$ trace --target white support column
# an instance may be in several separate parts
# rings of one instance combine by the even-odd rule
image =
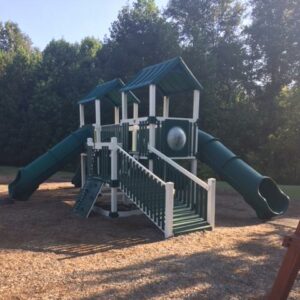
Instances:
[[[123,121],[127,119],[128,119],[128,105],[127,94],[123,92],[122,93],[122,119]]]
[[[115,106],[114,109],[114,120],[115,124],[119,124],[120,122],[120,118],[119,107]]]
[[[165,96],[164,95],[163,102],[163,116],[164,118],[168,118],[169,116],[169,97]]]
[[[212,178],[209,178],[208,181],[208,189],[207,208],[207,221],[212,227],[213,230],[215,226],[215,205],[216,187],[216,179]]]
[[[135,124],[133,125],[132,136],[132,151],[136,151],[137,149],[137,125]],[[135,123],[138,118],[138,105],[139,104],[135,103],[133,105],[133,117]]]
[[[149,87],[149,117],[155,117],[156,115],[156,86],[151,84]],[[149,142],[150,146],[155,147],[155,124],[149,124]],[[149,161],[149,167],[150,171],[153,171],[153,161],[151,158]]]
[[[83,127],[85,124],[84,110],[84,106],[83,104],[79,104],[79,113],[80,123],[80,127]]]
[[[168,238],[173,236],[173,217],[174,197],[174,183],[172,182],[167,182],[165,188],[166,192],[165,207],[165,228],[164,235],[165,233],[165,238]]]
[[[83,187],[86,181],[86,155],[85,153],[81,153],[80,157],[81,159],[81,187]]]
[[[111,209],[110,216],[112,217],[116,217],[118,216],[117,199],[117,190],[118,188],[114,186],[114,184],[118,179],[118,163],[117,146],[118,146],[116,137],[112,137],[111,140],[111,179],[112,183],[111,192]]]
[[[195,175],[196,177],[197,175],[197,168],[198,164],[197,161],[198,163],[197,159],[193,159],[191,162],[191,173]]]
[[[200,98],[200,91],[198,90],[194,90],[193,97],[193,120],[196,121],[199,117]]]
[[[100,101],[101,100],[97,99],[95,101],[95,111],[96,127],[95,125],[96,133],[96,142],[99,143],[101,142],[101,108]]]

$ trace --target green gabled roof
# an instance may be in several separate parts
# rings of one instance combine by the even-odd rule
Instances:
[[[141,70],[132,81],[125,85],[122,89],[120,90],[124,92],[140,88],[151,84],[155,84],[161,91],[165,95],[175,94],[176,93],[196,89],[203,89],[202,85],[198,81],[184,62],[181,57],[177,57],[158,64],[147,67]]]
[[[113,105],[117,106],[121,106],[121,97],[120,88],[124,87],[125,86],[124,82],[120,79],[118,78],[98,85],[91,91],[82,99],[77,103],[80,104],[87,104],[87,103],[95,101],[97,99],[101,100],[106,99],[113,103]],[[140,103],[139,99],[131,92],[129,93],[128,94],[128,102],[131,103]]]

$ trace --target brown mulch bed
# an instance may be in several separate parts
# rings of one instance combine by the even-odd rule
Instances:
[[[271,286],[285,251],[281,246],[282,235],[292,232],[296,226],[300,215],[300,201],[293,201],[288,213],[284,216],[266,223],[260,222],[252,211],[237,194],[223,193],[217,196],[216,230],[209,232],[199,232],[164,240],[160,231],[144,216],[114,219],[93,215],[88,219],[80,219],[72,214],[72,207],[78,189],[72,188],[72,184],[60,182],[56,183],[52,180],[35,193],[30,201],[0,206],[0,299],[174,299],[260,299]],[[299,276],[289,299],[300,299],[300,282]],[[0,198],[6,193],[6,186],[0,176]]]

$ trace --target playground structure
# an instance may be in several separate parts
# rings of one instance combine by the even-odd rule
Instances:
[[[111,200],[110,217],[118,217],[118,191],[122,192],[131,201],[163,232],[166,238],[179,234],[200,230],[213,229],[215,225],[215,204],[216,182],[214,178],[203,181],[197,177],[198,159],[208,164],[222,178],[232,185],[243,197],[261,219],[268,219],[282,214],[288,209],[289,197],[282,192],[271,178],[261,175],[236,156],[215,138],[199,129],[200,92],[203,88],[180,57],[159,64],[144,68],[126,86],[119,78],[99,85],[79,102],[80,128],[39,158],[19,171],[16,178],[9,186],[10,197],[19,200],[27,200],[40,184],[60,169],[72,158],[81,155],[81,190],[74,208],[75,213],[84,217],[88,217],[105,184],[111,188]],[[185,103],[193,107],[191,118],[170,117],[169,108],[173,94],[193,91],[193,100]],[[139,112],[140,100],[133,94],[133,90],[149,87],[149,115],[140,117]],[[101,121],[101,103],[104,99],[110,101],[114,107],[114,124],[104,125]],[[85,105],[95,104],[95,125],[85,125]],[[163,100],[163,116],[157,116],[156,104],[159,98]],[[128,107],[132,107],[132,117],[129,118]],[[189,170],[185,167],[189,164]]]

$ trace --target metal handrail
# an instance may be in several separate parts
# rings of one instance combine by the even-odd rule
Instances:
[[[152,152],[169,164],[173,166],[175,168],[180,172],[182,173],[187,177],[203,188],[208,191],[209,190],[209,186],[207,183],[188,171],[173,160],[168,157],[161,152],[155,148],[149,145],[148,144],[148,148],[150,152]]]

